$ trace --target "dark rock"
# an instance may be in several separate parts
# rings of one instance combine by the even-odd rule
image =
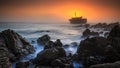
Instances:
[[[105,23],[99,23],[94,25],[91,27],[98,28],[104,28],[108,25]]]
[[[106,38],[102,37],[94,37],[92,38],[88,38],[82,41],[81,42],[79,46],[77,52],[77,56],[80,57],[76,59],[80,59],[85,67],[86,68],[87,68],[91,65],[100,63],[104,60],[102,59],[105,54],[104,55],[105,49],[106,45],[107,47],[107,42]],[[91,58],[92,57],[94,58]]]
[[[71,63],[71,58],[69,58],[63,57],[65,58],[54,59],[56,60],[52,61],[51,65],[54,67],[58,67],[57,66],[61,68],[73,68],[73,65]]]
[[[91,55],[95,53],[95,54],[98,53],[96,54],[104,53],[100,51],[104,51],[105,46],[106,48],[107,42],[106,38],[102,37],[94,37],[92,38],[88,38],[82,41],[81,42],[78,48],[77,53],[82,53],[80,52],[89,51],[87,52],[91,54]],[[93,42],[94,42],[94,43],[93,44]]]
[[[91,26],[91,27],[96,28],[104,28],[104,31],[110,31],[111,29],[112,28],[117,25],[120,25],[119,22],[114,22],[109,24],[105,23],[99,23]]]
[[[62,47],[67,48],[70,46],[67,44]]]
[[[48,35],[43,35],[43,36],[37,39],[37,43],[40,44],[45,45],[49,40],[50,42],[50,36]]]
[[[83,33],[84,38],[85,37],[94,36],[99,36],[99,33],[97,32],[92,31],[91,33],[90,29],[86,29]]]
[[[63,45],[61,41],[59,40],[61,39],[57,39],[54,43],[54,47],[62,47]]]
[[[29,54],[33,52],[34,52],[34,48],[32,45],[31,46],[29,42],[28,42],[23,38],[21,37],[23,36],[21,36],[12,30],[8,29],[9,30],[2,31],[0,34],[0,40],[2,40],[1,43],[4,43],[9,52],[9,56],[10,60],[16,60],[14,59],[19,58]]]
[[[65,57],[66,55],[65,50],[64,49],[59,47],[60,48],[54,48],[46,49],[42,51],[39,53],[38,54],[36,58],[31,61],[35,64],[44,65],[50,65],[50,64],[52,61],[61,57]]]
[[[54,47],[54,42],[52,41],[48,41],[45,45],[44,49],[50,49]]]
[[[12,63],[10,62],[8,57],[3,57],[1,58],[0,56],[0,68],[12,68]]]
[[[103,34],[103,31],[100,31],[102,32],[98,32],[101,34]]]
[[[0,43],[0,68],[12,68],[12,64],[9,59],[9,53],[5,45]]]
[[[27,61],[24,61],[16,63],[16,68],[29,68],[29,62]]]
[[[70,45],[73,47],[77,47],[78,45],[78,43],[76,42],[72,42]]]
[[[33,40],[32,39],[31,44],[34,44],[36,42]]]
[[[86,28],[90,27],[90,24],[85,24],[84,27]]]
[[[109,63],[107,62],[112,62],[112,63],[116,61],[120,60],[120,54],[115,50],[117,49],[115,49],[110,45],[108,45],[105,49],[105,57],[104,62]]]
[[[109,34],[109,32],[105,32],[104,37],[107,37]]]
[[[89,68],[120,68],[120,61],[118,61],[114,63],[107,63],[94,65]]]
[[[109,40],[109,45],[111,45],[114,49],[118,50],[116,51],[120,53],[120,26],[119,25],[115,25],[117,26],[114,26],[110,32],[108,37],[107,38],[108,42]]]
[[[61,47],[63,46],[62,41],[61,43],[60,39],[58,39],[54,42],[52,41],[48,41],[45,45],[44,49],[48,49],[52,48]]]

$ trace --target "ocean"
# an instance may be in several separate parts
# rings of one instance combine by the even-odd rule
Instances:
[[[80,27],[76,24],[68,24],[70,23],[66,24],[45,24],[41,23],[43,24],[37,23],[6,23],[8,24],[4,23],[2,24],[0,24],[0,31],[6,30],[7,29],[11,29],[18,33],[23,37],[27,39],[34,47],[35,49],[35,53],[29,55],[25,57],[21,58],[21,62],[23,60],[29,60],[35,58],[39,52],[43,50],[44,47],[42,46],[40,46],[36,43],[32,44],[31,42],[32,40],[36,41],[37,39],[38,38],[46,34],[48,34],[51,38],[52,41],[55,41],[56,39],[60,39],[63,44],[63,45],[70,44],[74,42],[78,43],[77,44],[81,43],[79,42],[84,39],[82,36],[82,32],[86,29],[82,27]],[[69,46],[68,48],[65,48],[65,50],[67,53],[72,52],[70,53],[75,54],[76,50],[77,52],[77,47],[73,47]],[[76,63],[75,64],[75,65],[76,66],[81,66]],[[13,62],[13,67],[14,67],[16,62],[14,64]]]

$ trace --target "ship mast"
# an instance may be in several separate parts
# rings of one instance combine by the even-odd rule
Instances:
[[[75,18],[76,16],[76,11],[75,13]]]

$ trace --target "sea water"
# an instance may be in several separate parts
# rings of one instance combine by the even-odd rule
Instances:
[[[78,27],[78,25],[76,24],[45,24],[41,23],[43,24],[37,23],[2,23],[4,24],[0,24],[0,31],[6,30],[7,29],[11,29],[18,33],[23,37],[25,37],[31,44],[32,39],[33,40],[36,42],[37,38],[38,38],[46,34],[48,34],[51,38],[52,41],[55,41],[56,39],[60,39],[63,44],[66,45],[64,44],[69,44],[73,42],[77,42],[79,44],[82,39],[83,39],[82,36],[82,32],[86,29],[82,27]],[[39,45],[36,43],[32,44],[34,46],[35,50],[35,52],[34,53],[20,59],[23,60],[29,60],[35,58],[39,52],[43,50],[44,47]],[[64,50],[68,53],[71,52],[73,54],[77,51],[77,47],[73,47],[70,46]],[[73,62],[75,68],[81,67],[81,65],[77,64],[79,63]],[[15,62],[13,65],[14,68],[15,64]]]

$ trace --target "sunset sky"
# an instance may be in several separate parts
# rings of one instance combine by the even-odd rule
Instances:
[[[75,11],[77,14],[77,16],[82,16],[88,19],[89,22],[109,22],[120,21],[120,0],[0,0],[0,20],[3,21],[8,21],[12,20],[18,21],[22,21],[45,22],[53,22],[60,23],[65,22],[69,22],[68,19],[75,16],[74,15]]]

